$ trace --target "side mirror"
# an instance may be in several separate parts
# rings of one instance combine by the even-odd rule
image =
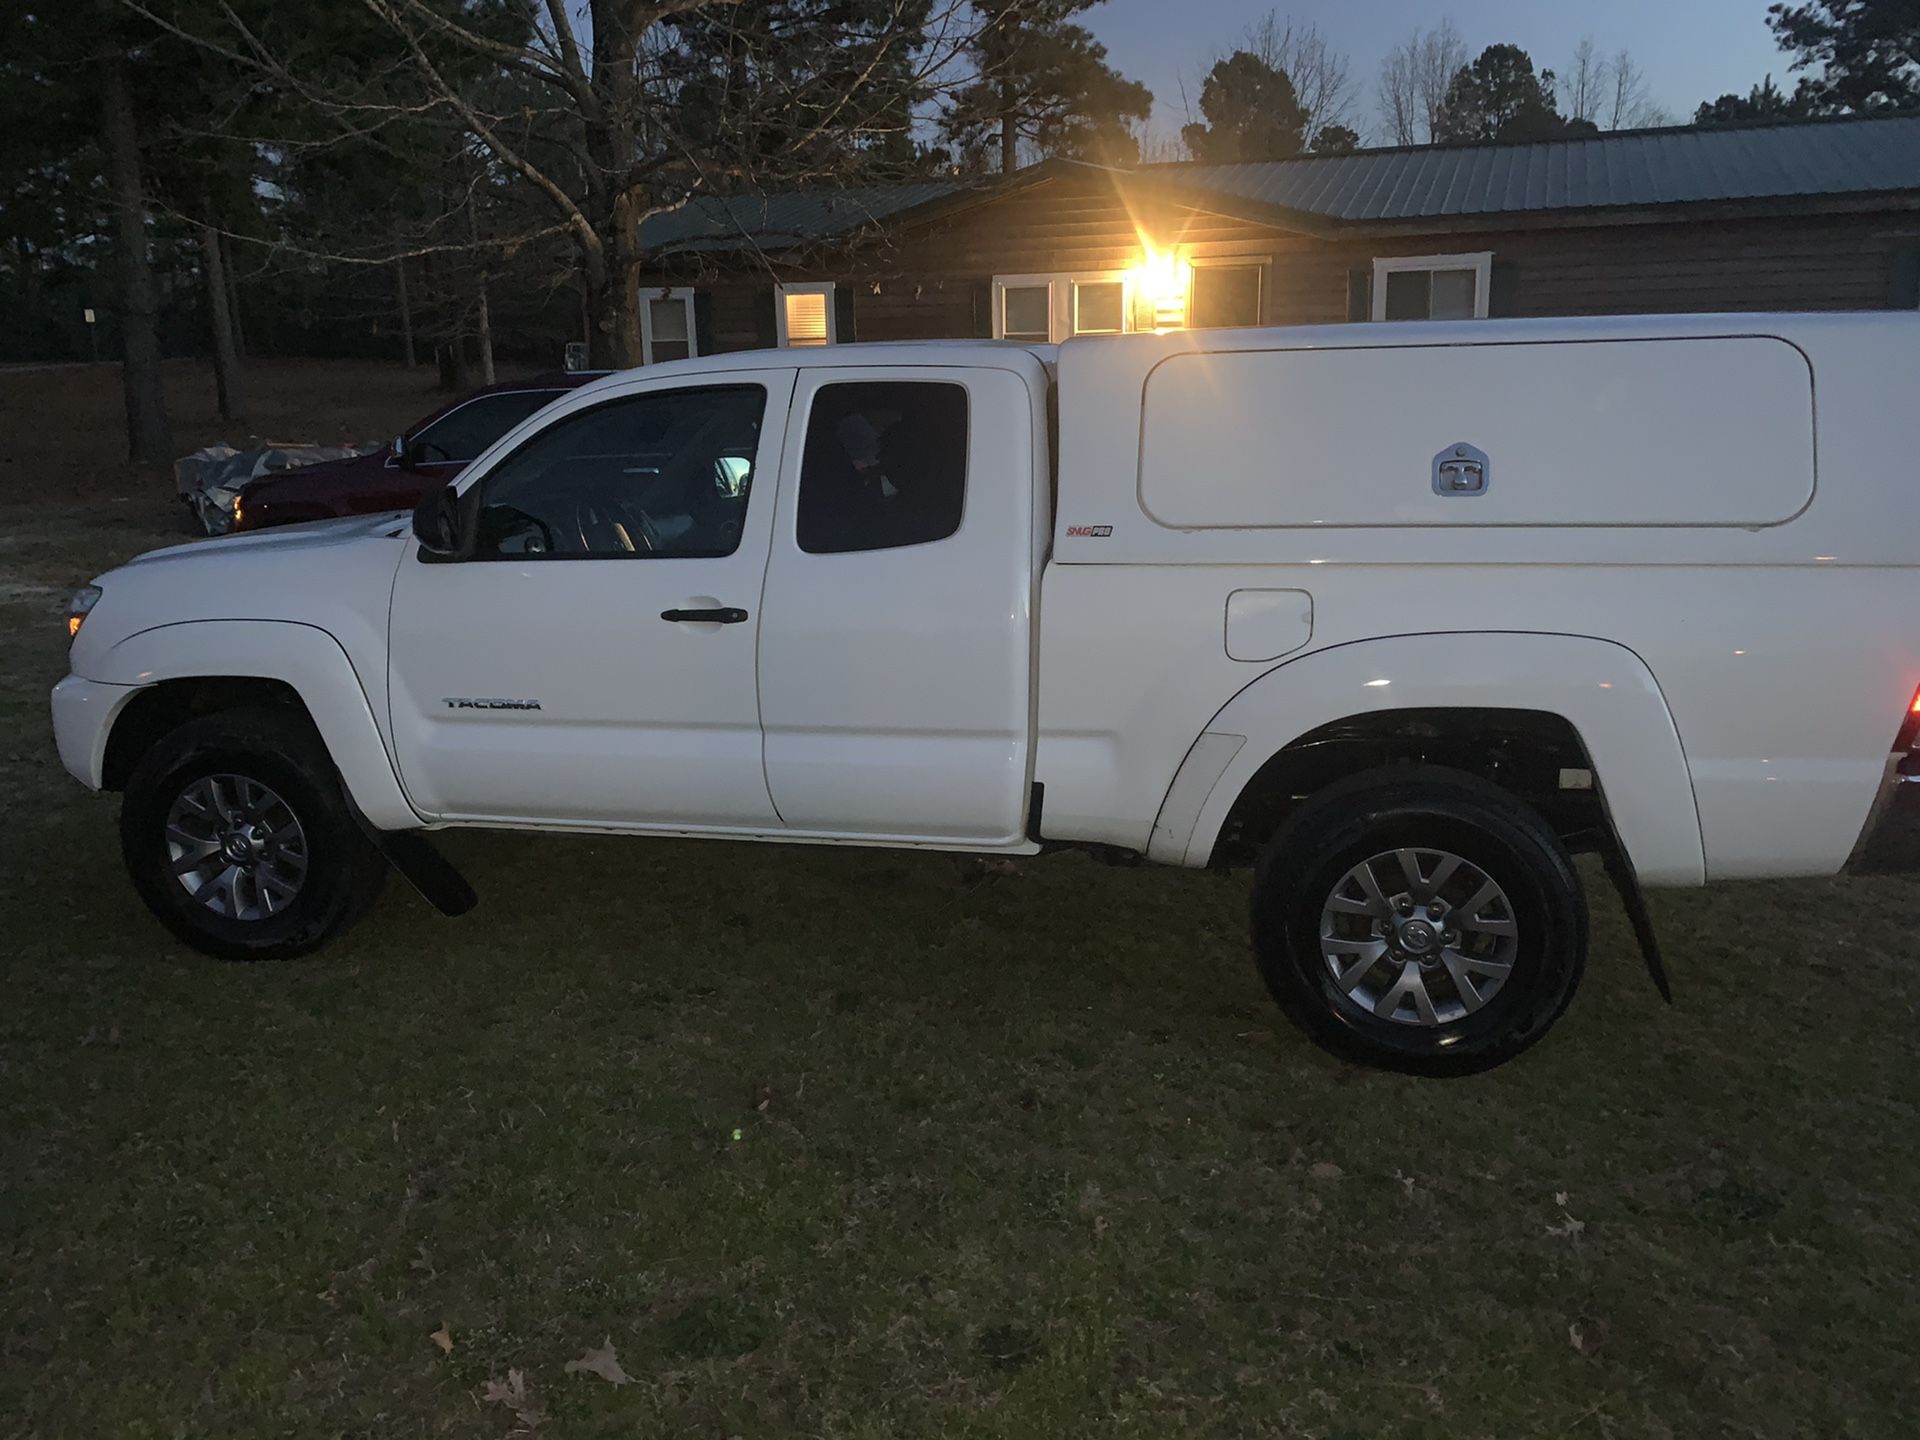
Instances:
[[[459,549],[458,518],[458,493],[452,485],[432,489],[418,502],[413,513],[413,531],[424,557],[452,558]]]
[[[388,443],[388,457],[391,463],[401,468],[412,468],[413,464],[406,437],[402,435],[397,435]]]

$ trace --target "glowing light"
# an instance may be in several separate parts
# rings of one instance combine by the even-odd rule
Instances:
[[[1382,678],[1378,678],[1364,682],[1367,688],[1385,687],[1391,684],[1390,679]]]
[[[1142,236],[1143,260],[1133,269],[1134,291],[1143,318],[1151,314],[1151,328],[1156,332],[1183,328],[1186,324],[1192,273],[1192,265],[1175,251],[1158,249]]]

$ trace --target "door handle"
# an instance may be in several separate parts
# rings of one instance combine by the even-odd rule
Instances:
[[[748,620],[750,614],[744,609],[733,607],[697,609],[669,609],[661,612],[662,620],[670,622],[698,622],[724,624],[738,624]]]

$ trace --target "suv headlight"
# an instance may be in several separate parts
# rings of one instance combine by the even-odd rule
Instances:
[[[86,617],[101,599],[103,593],[100,587],[93,585],[86,585],[77,590],[72,597],[68,609],[67,625],[70,639],[77,636]]]

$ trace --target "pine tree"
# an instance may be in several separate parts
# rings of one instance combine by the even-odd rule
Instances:
[[[1498,44],[1487,47],[1473,62],[1460,68],[1453,77],[1434,128],[1436,141],[1516,141],[1548,139],[1566,133],[1567,125],[1555,107],[1553,71],[1536,72],[1529,53],[1514,45]]]
[[[1306,148],[1308,116],[1287,73],[1242,49],[1215,63],[1203,84],[1199,103],[1204,121],[1183,126],[1182,137],[1194,159],[1211,163],[1279,160],[1297,156]]]
[[[956,93],[940,124],[944,137],[957,148],[964,163],[979,164],[996,151],[999,171],[1008,174],[1019,167],[1022,143],[1047,156],[1064,155],[1110,163],[1130,163],[1137,158],[1137,145],[1128,126],[1149,116],[1154,98],[1145,86],[1125,78],[1107,64],[1105,48],[1072,19],[1099,0],[971,0],[981,23],[968,49],[976,78]]]

